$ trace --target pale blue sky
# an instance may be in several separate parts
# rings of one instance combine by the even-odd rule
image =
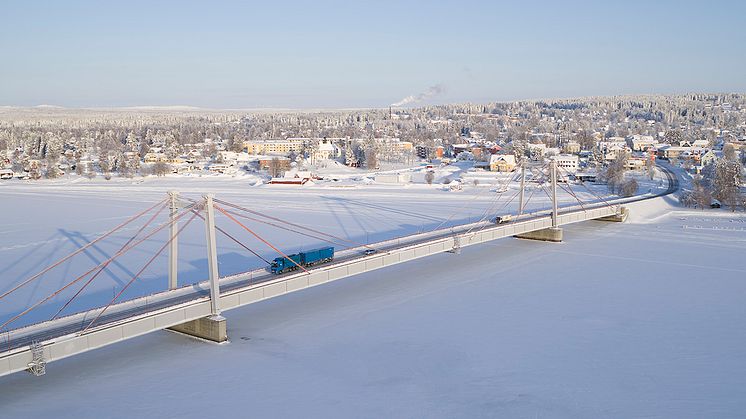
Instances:
[[[383,107],[440,83],[446,91],[427,101],[433,103],[644,93],[671,93],[697,91],[746,91],[746,2],[742,1],[427,1],[293,1],[249,2],[227,1],[27,1],[1,0],[0,7],[0,105],[52,104],[71,107],[157,105],[188,105],[217,108],[286,107]]]

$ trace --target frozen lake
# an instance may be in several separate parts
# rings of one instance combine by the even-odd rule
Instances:
[[[229,344],[209,344],[164,331],[50,364],[46,376],[37,378],[21,373],[0,379],[0,406],[7,417],[270,417],[673,417],[739,417],[746,409],[746,305],[742,304],[746,289],[746,221],[741,213],[687,211],[650,202],[633,209],[632,219],[624,224],[589,222],[565,228],[565,243],[555,244],[509,239],[464,249],[460,255],[444,254],[347,279],[227,312]],[[416,195],[369,188],[361,201],[346,202],[348,221],[364,218],[348,235],[360,238],[365,230],[394,233],[418,228],[408,212],[421,212],[420,217],[442,218],[434,203],[456,208],[464,201],[449,198],[456,195],[433,191]],[[148,190],[124,195],[115,189],[86,200],[87,205],[101,205],[112,219],[144,206],[132,203],[133,195],[154,203],[162,191]],[[314,205],[302,205],[330,227],[345,205],[321,207],[326,192],[305,194]],[[25,226],[5,222],[1,230],[17,229],[36,234],[28,242],[50,239],[48,226],[60,221],[43,219]],[[70,203],[61,204],[61,214],[75,214],[76,200],[87,192],[70,190]],[[76,231],[100,231],[85,223],[100,225],[89,218],[77,221]],[[250,202],[253,195],[233,190],[234,199]],[[34,192],[27,198],[44,206],[44,196]],[[490,207],[484,200],[473,216]]]

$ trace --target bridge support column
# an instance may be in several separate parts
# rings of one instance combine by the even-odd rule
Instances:
[[[168,193],[170,200],[170,219],[171,223],[170,228],[170,235],[171,241],[169,247],[169,259],[168,282],[168,286],[169,290],[176,289],[178,281],[177,277],[178,273],[178,239],[177,235],[178,231],[178,227],[176,219],[178,192],[173,191]]]
[[[205,219],[206,237],[208,257],[208,269],[210,289],[210,293],[211,311],[213,316],[220,316],[220,311],[219,300],[220,300],[219,277],[216,244],[215,225],[213,196],[210,194],[204,196],[205,202]]]
[[[618,212],[611,216],[599,218],[596,220],[601,221],[618,222],[622,222],[626,221],[627,217],[628,217],[630,212],[628,207],[619,207]]]
[[[526,168],[526,162],[524,158],[521,163],[521,173],[520,190],[519,201],[518,216],[521,216],[523,212],[525,204],[524,201],[525,190]]]
[[[558,213],[557,190],[557,169],[556,160],[551,160],[550,165],[551,186],[552,192],[552,202],[553,206],[552,215],[552,228],[557,230],[558,226]]]
[[[175,331],[200,338],[218,342],[223,342],[227,340],[227,329],[226,320],[220,313],[220,300],[219,277],[216,244],[214,211],[213,196],[209,194],[204,197],[205,201],[205,221],[208,261],[208,269],[210,289],[210,295],[211,315],[207,317],[184,323],[170,328]]]

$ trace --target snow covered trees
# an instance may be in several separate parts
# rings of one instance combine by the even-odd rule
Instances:
[[[49,159],[47,165],[46,177],[49,179],[55,179],[60,177],[62,173],[58,166],[59,162],[55,159]]]
[[[689,206],[693,206],[701,208],[709,208],[712,202],[712,195],[708,189],[706,188],[702,178],[700,175],[696,175],[692,181],[692,190],[689,194],[689,202],[685,203]]]
[[[655,175],[655,161],[653,156],[650,156],[646,158],[645,163],[645,169],[648,176],[650,180],[653,180]]]
[[[366,168],[371,169],[378,169],[378,162],[377,151],[374,147],[366,148],[365,153]]]
[[[628,158],[626,153],[619,153],[616,158],[612,161],[603,173],[603,177],[606,181],[610,192],[614,193],[620,191],[620,189],[624,180],[624,174],[626,170],[627,162]]]
[[[621,184],[620,191],[621,196],[628,197],[632,196],[636,194],[638,189],[638,183],[635,178],[631,178]]]
[[[268,171],[269,175],[273,178],[279,177],[282,173],[282,167],[279,158],[275,157],[270,160],[268,167]]]
[[[352,144],[348,144],[345,148],[344,164],[348,166],[349,167],[359,167],[359,162],[353,148]]]
[[[743,166],[736,160],[721,159],[716,162],[705,167],[704,174],[704,182],[712,196],[727,206],[734,211],[739,206],[743,205],[744,198],[740,191],[740,187],[743,174]]]
[[[428,185],[432,185],[432,184],[434,180],[435,176],[433,171],[427,171],[427,172],[425,175],[425,180]]]
[[[152,165],[151,169],[153,175],[161,177],[164,176],[172,171],[170,165],[164,162],[157,162]]]

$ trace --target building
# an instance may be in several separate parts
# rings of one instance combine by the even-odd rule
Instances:
[[[311,157],[313,162],[318,162],[324,160],[328,160],[333,159],[339,157],[340,153],[339,148],[334,144],[333,139],[322,138],[318,141],[318,145]]]
[[[706,150],[699,147],[683,146],[663,146],[659,148],[657,153],[659,157],[667,159],[692,159],[699,160],[700,155],[706,152]]]
[[[276,160],[277,167],[279,171],[284,172],[290,169],[291,165],[290,159],[283,157],[266,157],[259,160],[259,170],[269,170],[271,166],[273,161]]]
[[[634,134],[631,138],[631,147],[633,151],[645,151],[651,148],[656,148],[658,144],[653,136]]]
[[[156,152],[150,152],[145,154],[144,158],[144,162],[147,163],[152,163],[161,162],[165,160],[166,158],[165,154]]]
[[[500,154],[490,155],[490,170],[498,172],[510,172],[516,169],[516,159],[514,155],[510,154],[498,155]]]
[[[577,155],[567,154],[560,154],[553,157],[554,162],[555,161],[560,173],[565,172],[573,174],[578,170],[578,166],[579,158]]]
[[[402,184],[411,182],[411,173],[407,172],[402,173],[380,173],[375,175],[375,181],[378,183],[383,183]]]
[[[638,157],[632,157],[627,160],[626,167],[629,170],[639,170],[644,168],[646,160],[648,160],[646,158]]]
[[[271,154],[286,155],[292,153],[297,153],[301,152],[305,143],[310,139],[298,138],[289,138],[282,140],[256,140],[244,142],[244,147],[248,154]]]
[[[547,148],[545,144],[541,143],[529,143],[528,146],[528,150],[530,155],[533,160],[540,160],[545,154]]]
[[[564,153],[571,154],[579,153],[581,149],[580,145],[578,142],[572,141],[568,141],[570,142],[565,143],[563,147],[563,149]]]
[[[427,159],[429,154],[429,148],[423,145],[419,145],[415,147],[417,157],[418,157],[422,159]]]
[[[717,160],[717,158],[715,154],[712,150],[707,150],[707,151],[701,154],[700,157],[700,164],[703,166],[713,163]]]

